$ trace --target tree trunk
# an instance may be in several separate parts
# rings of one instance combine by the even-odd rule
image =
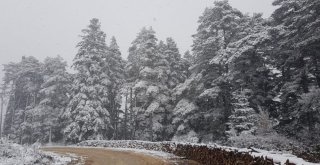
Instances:
[[[319,66],[318,58],[316,58],[320,56],[320,51],[316,51],[315,54],[315,56],[313,58],[313,64],[315,68],[315,75],[317,84],[320,89],[320,70],[318,64]]]
[[[124,133],[123,131],[124,137],[124,139],[127,140],[127,124],[128,120],[127,122],[128,118],[128,110],[127,103],[128,95],[129,94],[125,93],[125,107],[124,122],[124,131],[123,129]]]
[[[49,144],[53,143],[52,142],[52,127],[50,125],[49,134]]]
[[[152,123],[153,116],[153,112],[150,116],[149,122],[150,132],[150,141],[154,141],[153,134],[153,121]]]
[[[2,123],[3,109],[3,105],[4,105],[3,101],[3,97],[4,93],[1,93],[1,103],[0,116],[0,140],[2,137]]]
[[[131,119],[134,120],[135,120],[134,116],[132,115],[134,115],[133,110],[133,90],[131,86],[130,91],[130,107]],[[132,135],[131,139],[134,139],[135,137],[135,123],[133,123],[133,128],[132,133],[131,137]]]

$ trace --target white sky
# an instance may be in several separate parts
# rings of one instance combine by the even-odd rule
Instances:
[[[16,62],[20,61],[21,56],[34,56],[41,60],[48,56],[55,56],[59,54],[67,61],[70,67],[77,50],[75,46],[80,40],[81,29],[85,28],[88,25],[91,18],[97,18],[101,20],[102,29],[107,35],[108,42],[113,34],[118,41],[123,57],[127,57],[127,51],[131,43],[135,38],[137,34],[143,26],[152,26],[156,32],[157,38],[163,40],[167,37],[172,37],[177,43],[181,53],[182,54],[189,49],[192,43],[191,35],[196,33],[198,19],[206,7],[213,5],[213,0],[0,0],[0,65],[5,64],[11,61]],[[275,8],[271,6],[272,0],[229,0],[232,6],[246,13],[259,12],[263,12],[266,18],[270,15]],[[0,79],[3,75],[1,65]]]

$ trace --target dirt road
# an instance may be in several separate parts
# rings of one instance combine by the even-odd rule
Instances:
[[[178,163],[177,162],[173,163],[172,161],[162,159],[158,157],[146,155],[145,154],[127,151],[118,151],[105,149],[93,148],[82,148],[62,147],[54,147],[50,148],[44,148],[41,150],[48,151],[60,154],[66,154],[70,153],[75,154],[79,156],[85,157],[85,165],[170,165],[174,164],[193,165],[197,165],[197,163],[190,161],[185,161]],[[70,163],[73,164],[75,163]]]

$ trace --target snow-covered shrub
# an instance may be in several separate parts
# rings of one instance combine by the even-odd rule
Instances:
[[[59,165],[66,164],[71,161],[71,158],[67,159],[61,159],[61,157],[55,154],[48,153],[42,152],[39,148],[38,144],[36,144],[30,147],[19,145],[6,140],[0,140],[0,164],[3,165],[16,165],[20,164],[27,165]]]
[[[177,135],[174,136],[172,140],[174,141],[181,142],[196,143],[200,140],[199,139],[197,133],[192,130],[185,135],[184,134],[179,136]],[[178,131],[179,129],[179,128],[182,129],[180,127],[184,127],[181,125],[179,126]]]
[[[298,145],[299,147],[300,145],[298,142],[294,141],[276,133],[269,133],[271,134],[266,134],[262,136],[256,136],[249,134],[242,134],[238,136],[230,137],[228,141],[228,145],[236,147],[243,148],[253,147],[268,150],[291,151],[297,149]]]
[[[176,106],[174,110],[174,116],[175,114],[176,118],[183,117],[189,113],[191,113],[199,108],[191,101],[186,99],[183,99],[179,101]]]

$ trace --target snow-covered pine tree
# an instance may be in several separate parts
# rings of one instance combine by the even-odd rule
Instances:
[[[156,85],[160,87],[160,91],[155,98],[153,102],[158,102],[159,106],[158,110],[156,111],[153,117],[157,119],[153,122],[158,125],[158,129],[154,129],[154,133],[156,137],[155,140],[169,140],[172,138],[174,131],[174,126],[171,124],[172,120],[173,108],[172,93],[172,89],[185,80],[187,76],[187,72],[185,72],[186,67],[186,63],[182,60],[179,51],[175,42],[172,38],[167,38],[165,43],[161,40],[158,45],[157,59],[154,63],[155,70],[158,72],[158,77],[159,81]]]
[[[318,105],[314,102],[307,101],[308,99],[317,99],[317,95],[313,92],[320,88],[320,32],[319,28],[320,24],[320,14],[319,10],[320,6],[320,1],[308,0],[301,0],[297,1],[291,0],[275,0],[272,4],[277,7],[272,16],[275,27],[271,30],[274,37],[273,44],[277,45],[274,47],[272,57],[275,62],[277,69],[281,71],[281,76],[278,83],[282,85],[280,87],[279,100],[281,105],[280,110],[280,123],[278,128],[289,136],[295,137],[302,141],[310,143],[315,143],[313,136],[318,132],[317,128],[319,124],[318,117],[320,115],[319,111],[313,111],[308,108]]]
[[[191,74],[191,71],[188,69],[193,66],[195,62],[195,58],[188,49],[184,54],[182,59],[184,64],[184,68],[183,66],[184,69],[183,69],[187,76],[188,79]]]
[[[202,87],[201,81],[202,75],[200,74],[192,74],[185,82],[180,84],[172,90],[172,100],[174,104],[172,124],[174,128],[174,135],[172,140],[177,141],[195,142],[199,142],[199,136],[194,125],[190,124],[197,119],[200,114],[198,112],[199,108],[193,100],[199,93],[198,89]]]
[[[168,76],[168,88],[172,89],[182,82],[184,82],[187,77],[188,73],[186,71],[187,63],[184,61],[182,59],[180,54],[176,43],[173,39],[169,37],[169,38],[166,39],[166,48],[164,53],[165,57],[165,58],[169,63],[170,74]]]
[[[169,41],[171,42],[169,46],[162,41],[157,44],[156,40],[155,33],[151,28],[149,29],[143,28],[133,43],[133,45],[129,50],[129,55],[128,59],[129,65],[139,67],[130,67],[129,74],[134,70],[139,71],[137,74],[131,74],[131,80],[136,80],[133,82],[134,100],[135,98],[134,109],[137,117],[135,122],[136,126],[136,131],[134,131],[138,137],[149,140],[168,140],[173,131],[172,127],[169,126],[171,122],[172,106],[170,102],[170,88],[168,83],[170,78],[174,79],[171,84],[176,85],[181,75],[172,75],[171,70],[172,69],[171,64],[175,63],[178,64],[180,56],[176,45],[172,39]]]
[[[129,49],[128,62],[127,67],[127,71],[129,76],[129,80],[130,82],[134,82],[140,75],[141,70],[144,69],[144,65],[148,65],[146,63],[148,62],[147,58],[150,57],[155,54],[156,50],[156,45],[157,39],[154,31],[151,27],[148,29],[144,26],[138,34],[136,38],[132,43],[132,45]]]
[[[106,59],[106,65],[108,68],[106,75],[110,78],[110,82],[108,86],[108,98],[109,102],[105,108],[109,111],[110,117],[111,132],[108,136],[108,138],[114,139],[118,139],[119,129],[119,118],[121,102],[121,89],[123,86],[125,79],[125,72],[124,70],[125,62],[121,57],[121,53],[115,37],[113,37],[112,36],[110,45],[108,47],[107,55],[105,61]]]
[[[226,76],[229,71],[226,56],[222,56],[234,41],[236,41],[243,36],[240,30],[243,14],[238,10],[231,7],[228,1],[214,1],[214,7],[207,8],[199,19],[199,25],[193,41],[192,49],[195,59],[194,64],[191,68],[191,76],[184,82],[191,84],[197,82],[197,84],[189,89],[183,85],[177,87],[177,93],[193,91],[191,95],[185,95],[180,98],[177,103],[181,101],[188,102],[187,106],[194,105],[191,107],[198,107],[194,115],[189,114],[188,120],[188,126],[184,125],[184,128],[190,127],[191,130],[194,130],[200,141],[222,140],[225,132],[225,125],[231,110],[231,90],[230,77]],[[196,81],[196,77],[202,78]],[[182,104],[176,104],[180,106]]]
[[[244,89],[245,90],[241,90],[233,92],[233,99],[234,97],[233,106],[234,110],[233,110],[232,114],[229,118],[229,129],[226,133],[230,136],[238,136],[242,134],[247,134],[254,135],[256,131],[257,127],[256,126],[258,118],[258,116],[254,109],[249,106],[248,95],[250,94],[250,90]]]
[[[238,10],[232,7],[227,0],[221,1],[214,1],[214,7],[206,8],[203,14],[199,19],[199,24],[197,34],[193,35],[194,38],[193,47],[192,49],[196,58],[196,65],[195,69],[200,73],[204,68],[208,72],[207,75],[209,81],[216,78],[218,73],[220,75],[228,71],[226,63],[227,57],[228,57],[226,49],[229,48],[231,43],[243,37],[243,33],[240,33],[242,29],[240,25],[243,20],[243,14]]]
[[[46,142],[57,141],[62,139],[61,129],[63,128],[64,124],[60,119],[60,115],[61,116],[69,101],[69,97],[71,84],[71,75],[66,72],[67,63],[59,56],[52,58],[46,58],[44,62],[43,69],[43,77],[44,81],[41,87],[40,93],[42,97],[40,102],[33,110],[35,115],[36,114],[38,115],[33,118],[33,121],[38,121],[39,123],[34,130],[41,130],[38,135],[37,139],[41,142]]]
[[[190,66],[191,65],[193,64],[195,59],[194,58],[194,57],[188,49],[184,54],[183,57],[185,59],[185,61],[186,59]]]
[[[43,81],[41,73],[41,68],[42,64],[35,57],[29,56],[31,57],[22,57],[21,62],[17,63],[11,63],[4,66],[5,75],[4,80],[5,84],[11,86],[10,93],[11,94],[7,108],[4,129],[4,134],[8,136],[10,139],[20,143],[32,143],[34,139],[33,139],[32,135],[34,130],[32,130],[32,126],[36,124],[32,122],[33,114],[31,110],[39,103],[40,97],[39,92],[41,85]]]
[[[157,52],[157,39],[154,31],[151,27],[148,29],[144,27],[138,34],[136,38],[132,43],[132,45],[129,49],[128,63],[129,67],[129,79],[133,80],[134,105],[133,109],[136,117],[135,119],[134,138],[138,137],[141,139],[149,140],[153,140],[153,122],[151,117],[153,112],[159,106],[155,106],[155,108],[147,110],[153,99],[147,96],[159,92],[158,87],[154,85],[157,81],[157,74],[154,68],[154,62],[156,58]],[[156,105],[155,103],[151,105]]]
[[[64,118],[69,120],[64,131],[66,140],[76,142],[88,139],[102,139],[109,136],[107,130],[111,127],[110,122],[110,118],[107,106],[111,102],[108,99],[108,87],[111,83],[110,78],[108,75],[108,66],[105,59],[107,54],[107,47],[105,41],[106,34],[100,29],[101,25],[98,19],[95,18],[90,20],[90,24],[87,28],[82,30],[83,34],[81,37],[82,39],[77,46],[79,49],[74,60],[73,67],[77,72],[75,76],[74,85],[72,88],[72,93],[70,102],[64,114]]]

